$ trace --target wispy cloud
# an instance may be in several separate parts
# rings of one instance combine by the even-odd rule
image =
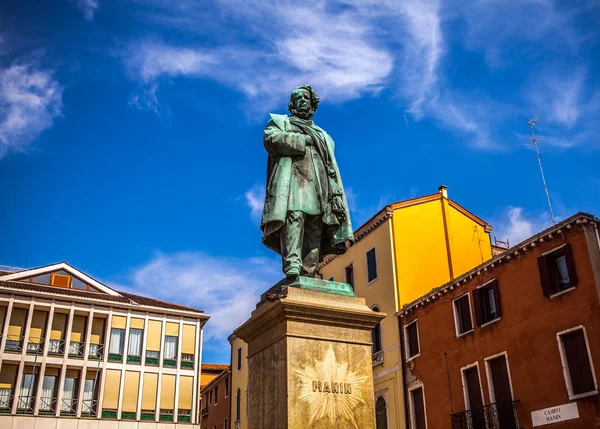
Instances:
[[[551,222],[548,215],[526,216],[522,207],[509,207],[506,211],[504,217],[497,221],[497,234],[495,234],[498,239],[503,241],[508,239],[511,246],[513,246],[551,226]]]
[[[248,206],[251,212],[251,217],[254,222],[258,224],[261,220],[265,198],[265,186],[262,184],[256,184],[244,194]]]
[[[196,252],[180,252],[172,254],[157,253],[149,262],[133,270],[126,280],[114,286],[118,289],[124,287],[131,292],[204,310],[211,318],[205,328],[205,339],[214,349],[222,348],[224,358],[229,354],[227,340],[228,335],[248,318],[259,299],[261,294],[282,277],[278,260],[258,257],[242,259],[228,258],[219,258]]]
[[[93,20],[95,11],[99,8],[98,0],[69,0],[72,2],[76,3],[77,7],[82,11],[86,20]]]
[[[63,89],[53,77],[53,70],[46,70],[39,67],[35,62],[26,62],[16,63],[7,68],[0,69],[0,159],[10,152],[23,151],[45,130],[51,127],[55,118],[61,115],[62,107],[62,95]]]

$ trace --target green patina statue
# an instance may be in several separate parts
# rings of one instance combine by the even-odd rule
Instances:
[[[354,240],[348,207],[340,174],[334,154],[334,143],[331,137],[311,120],[320,100],[310,85],[298,87],[292,92],[288,106],[291,116],[273,114],[264,131],[264,145],[268,154],[266,195],[261,226],[264,244],[282,255],[283,271],[289,279],[300,276],[314,277],[319,262],[328,254],[342,254]]]

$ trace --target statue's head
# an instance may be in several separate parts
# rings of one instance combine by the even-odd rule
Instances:
[[[310,119],[318,108],[318,104],[320,100],[316,93],[310,85],[304,85],[296,88],[292,93],[288,105],[288,109],[293,115],[303,119]]]

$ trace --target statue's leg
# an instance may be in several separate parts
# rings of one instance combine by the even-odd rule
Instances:
[[[286,275],[291,277],[298,276],[302,268],[302,248],[304,232],[305,214],[300,211],[288,211],[284,225],[281,234],[281,250],[283,271]]]
[[[318,215],[316,216],[306,216],[304,224],[304,235],[302,251],[302,271],[301,275],[314,278],[319,260],[320,245],[323,227],[322,215]]]

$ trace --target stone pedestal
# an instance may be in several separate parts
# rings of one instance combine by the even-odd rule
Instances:
[[[355,297],[349,285],[339,283],[301,277],[291,284],[280,283],[265,293],[250,319],[233,333],[248,344],[249,385],[248,389],[249,429],[375,429],[375,419],[372,371],[371,331],[386,314],[371,311],[366,305],[364,299]]]

